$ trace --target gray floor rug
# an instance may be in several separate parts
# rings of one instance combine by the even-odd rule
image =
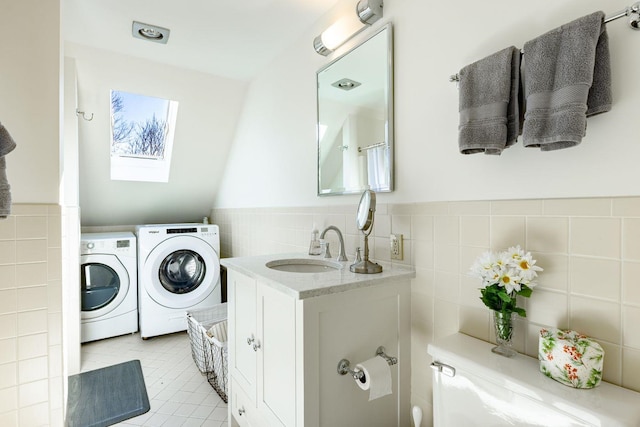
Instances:
[[[124,420],[146,413],[150,408],[143,375],[139,359],[71,376],[68,381],[69,389],[67,412],[67,427],[100,427],[112,425]]]

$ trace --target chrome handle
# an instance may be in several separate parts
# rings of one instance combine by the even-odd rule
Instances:
[[[348,374],[352,376],[354,380],[362,380],[365,376],[364,371],[358,370],[350,370],[350,364],[349,360],[345,359],[341,359],[338,364],[337,371],[340,375],[344,375]]]
[[[260,344],[257,340],[253,345],[253,350],[257,352],[257,351],[260,347]]]
[[[431,363],[430,367],[436,371],[448,376],[453,377],[454,377],[456,373],[456,369],[453,367],[436,361],[432,363]]]
[[[246,412],[244,408],[239,408],[238,411],[238,415],[241,416]]]

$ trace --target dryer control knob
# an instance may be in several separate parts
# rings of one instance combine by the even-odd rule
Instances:
[[[93,249],[95,246],[96,245],[92,242],[88,242],[90,243],[87,243],[87,248],[89,249]]]

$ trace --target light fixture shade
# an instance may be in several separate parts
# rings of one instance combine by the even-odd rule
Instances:
[[[349,15],[341,18],[325,30],[324,30],[320,36],[323,44],[328,50],[334,50],[355,34],[359,32],[365,25],[360,21],[356,15]]]
[[[330,26],[314,39],[314,48],[317,53],[326,56],[341,45],[364,29],[368,25],[370,25],[380,19],[383,15],[383,0],[360,0],[356,6],[356,14],[344,16]]]

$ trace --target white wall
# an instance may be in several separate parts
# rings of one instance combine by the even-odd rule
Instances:
[[[0,17],[0,56],[3,60],[0,69],[0,121],[8,130],[16,142],[17,148],[7,156],[7,172],[14,203],[58,203],[60,120],[59,112],[60,92],[60,1],[10,0],[4,0]]]
[[[0,17],[0,120],[16,140],[17,148],[7,156],[7,172],[13,199],[12,214],[0,223],[0,426],[63,425],[63,385],[66,380],[63,373],[61,280],[61,215],[59,206],[61,103],[60,1],[18,0],[4,0]]]
[[[243,103],[246,83],[90,48],[67,43],[65,47],[65,55],[75,59],[78,79],[78,109],[94,115],[91,121],[79,120],[80,203],[83,226],[99,226],[129,224],[163,223],[197,221],[208,215],[218,183],[226,166],[226,158],[235,130],[238,116]],[[172,162],[168,183],[110,181],[110,93],[112,89],[168,99],[179,102]]]
[[[510,45],[521,47],[528,40],[571,20],[600,9],[608,14],[625,8],[629,3],[623,0],[602,3],[594,0],[575,0],[559,2],[534,2],[495,0],[481,3],[463,0],[454,6],[444,1],[426,2],[394,0],[385,3],[385,17],[374,25],[375,29],[389,21],[394,24],[395,52],[395,138],[396,192],[379,196],[383,202],[408,202],[425,201],[633,195],[640,194],[640,169],[636,166],[640,153],[636,128],[630,124],[638,114],[637,96],[640,90],[634,83],[640,70],[640,56],[633,54],[629,47],[639,43],[638,32],[630,30],[624,18],[608,24],[611,54],[614,103],[612,111],[589,119],[586,139],[576,148],[546,153],[516,145],[497,157],[480,155],[462,156],[457,150],[458,90],[447,79],[465,65]],[[215,207],[305,206],[357,202],[357,196],[321,198],[316,197],[315,90],[315,71],[335,57],[322,58],[312,50],[312,39],[342,12],[351,14],[354,0],[347,0],[296,42],[251,84],[246,103],[222,185],[214,203]]]

